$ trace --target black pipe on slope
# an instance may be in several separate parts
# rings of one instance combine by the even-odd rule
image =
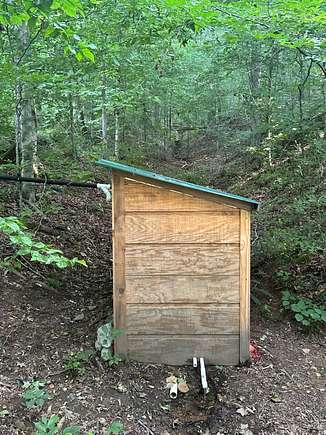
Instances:
[[[60,180],[46,179],[30,177],[25,177],[18,175],[17,176],[3,175],[0,174],[0,181],[9,182],[23,182],[48,185],[56,185],[76,187],[87,188],[98,188],[98,183],[94,183],[76,182],[68,180]]]

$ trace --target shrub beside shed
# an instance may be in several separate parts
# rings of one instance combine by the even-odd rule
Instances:
[[[249,359],[250,246],[250,212],[258,206],[258,202],[246,198],[167,177],[112,161],[101,160],[97,163],[112,170],[113,202],[113,237],[114,287],[113,292],[114,326],[125,331],[116,341],[115,350],[117,354],[139,361],[180,365],[191,363],[193,356],[204,357],[207,364],[236,365]]]

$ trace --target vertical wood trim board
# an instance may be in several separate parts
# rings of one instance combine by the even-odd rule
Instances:
[[[126,356],[128,351],[128,347],[126,325],[126,313],[125,268],[125,220],[124,205],[125,201],[124,192],[124,178],[113,171],[112,177],[113,191],[112,211],[113,221],[113,261],[114,265],[113,270],[113,295],[114,317],[114,327],[124,329],[125,331],[122,335],[116,338],[115,343],[115,352],[119,355]]]
[[[250,213],[245,210],[241,210],[240,213],[240,362],[243,363],[249,359],[249,344],[250,298]]]

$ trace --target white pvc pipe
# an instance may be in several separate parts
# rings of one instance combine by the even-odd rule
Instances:
[[[205,395],[206,394],[209,392],[209,391],[206,374],[206,370],[204,360],[204,358],[200,358],[200,363],[201,379],[202,387]]]
[[[177,397],[178,391],[178,387],[177,383],[173,383],[172,385],[171,383],[170,392],[170,398],[172,399],[176,399]]]

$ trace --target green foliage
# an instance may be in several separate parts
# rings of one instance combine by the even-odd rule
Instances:
[[[97,339],[95,343],[95,349],[101,353],[101,357],[104,361],[108,362],[109,366],[116,365],[123,360],[112,353],[112,346],[115,339],[119,336],[125,332],[117,328],[113,328],[111,323],[107,323],[98,328],[97,333]]]
[[[124,429],[124,427],[123,423],[117,420],[114,420],[110,425],[107,429],[106,427],[106,433],[116,435],[118,435],[122,433]]]
[[[8,409],[4,408],[1,408],[0,411],[0,418],[4,418],[10,415],[10,411],[9,413]]]
[[[27,381],[23,383],[23,387],[25,391],[21,394],[25,402],[25,406],[28,408],[41,408],[49,397],[47,392],[43,389],[46,383],[36,380],[31,381]]]
[[[58,415],[53,415],[49,418],[45,415],[39,421],[34,424],[36,430],[34,435],[43,435],[47,434],[52,435],[58,434],[59,435],[79,435],[81,428],[78,426],[70,426],[63,429],[60,429],[58,426],[60,419]]]
[[[86,368],[85,366],[90,360],[94,354],[94,350],[85,350],[87,351],[72,352],[71,351],[65,361],[64,367],[68,370],[74,375],[84,375],[86,372]]]
[[[321,169],[324,159],[319,141],[312,143],[304,153],[294,153],[285,161],[265,170],[250,180],[244,192],[262,192],[266,198],[259,212],[255,216],[255,226],[259,231],[254,245],[255,263],[260,271],[271,277],[276,288],[281,290],[285,288],[320,303],[324,301],[326,296],[323,284],[325,269],[326,237],[324,229],[326,224],[326,217],[325,213],[326,199],[323,176]]]
[[[28,257],[33,262],[37,262],[49,265],[53,265],[59,268],[65,268],[70,266],[81,265],[86,266],[86,261],[76,258],[70,259],[64,256],[62,251],[40,241],[35,241],[22,222],[16,216],[10,216],[8,217],[0,218],[0,231],[9,237],[11,244],[17,247],[17,251],[11,257],[6,257],[0,266],[8,269],[21,267],[21,263],[18,257]]]
[[[13,91],[21,83],[28,89],[36,109],[39,165],[40,175],[85,180],[100,179],[99,170],[94,169],[93,161],[100,157],[115,157],[129,163],[190,181],[257,197],[264,203],[254,219],[254,269],[263,270],[277,290],[288,289],[320,303],[326,299],[323,283],[325,271],[325,211],[326,202],[324,178],[325,134],[325,13],[323,0],[273,1],[230,0],[225,2],[174,0],[141,1],[53,0],[30,2],[20,0],[0,4],[0,23],[7,31],[0,33],[2,90],[0,97],[0,162],[3,172],[21,170],[15,164],[15,111],[19,103]],[[34,260],[63,267],[70,265],[60,251],[34,242],[30,235],[23,239],[18,233],[19,243],[14,244]],[[53,213],[61,211],[44,194],[42,212]],[[28,50],[22,50],[18,33],[28,25]],[[114,362],[111,347],[97,343],[104,359]],[[269,306],[255,290],[253,296],[264,314],[268,315]],[[20,267],[19,254],[8,260],[7,267]]]
[[[303,326],[307,328],[319,328],[326,325],[326,307],[324,306],[318,305],[311,300],[291,293],[288,291],[282,291],[282,306],[287,310],[291,312],[295,320]]]
[[[251,298],[253,302],[257,305],[262,315],[267,318],[271,316],[272,312],[270,304],[264,302],[252,292],[251,294]]]

